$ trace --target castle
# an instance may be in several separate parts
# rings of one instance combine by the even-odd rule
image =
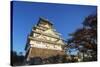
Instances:
[[[31,59],[29,58],[36,57],[47,58],[51,56],[62,55],[64,55],[65,54],[64,49],[65,48],[63,48],[65,44],[62,38],[61,38],[59,33],[57,33],[53,26],[53,24],[49,21],[48,20],[41,17],[40,17],[38,22],[32,29],[32,30],[28,36],[26,45],[25,49],[26,51],[26,59],[27,61]]]

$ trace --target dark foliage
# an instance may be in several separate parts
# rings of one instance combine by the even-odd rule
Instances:
[[[18,65],[16,66],[23,65],[24,60],[24,56],[21,54],[18,55],[17,52],[13,51],[11,51],[11,65],[14,66]]]
[[[87,17],[86,17],[83,23],[83,28],[78,29],[73,33],[69,35],[73,37],[70,39],[68,39],[68,44],[71,45],[69,44],[73,43],[77,46],[73,46],[76,48],[80,51],[79,52],[83,53],[83,61],[96,61],[97,59],[97,15],[91,15]],[[91,57],[87,56],[87,57],[84,56],[89,54]],[[70,47],[68,48],[72,48],[72,46]]]

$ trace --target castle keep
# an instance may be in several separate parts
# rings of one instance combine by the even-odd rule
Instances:
[[[62,38],[61,39],[59,32],[58,34],[54,28],[52,23],[46,19],[42,18],[40,18],[38,22],[32,29],[32,30],[28,36],[26,46],[25,48],[26,52],[26,59],[29,60],[30,60],[30,58],[36,57],[47,58],[51,56],[61,55],[65,55],[63,54],[65,53],[63,47],[65,45]]]

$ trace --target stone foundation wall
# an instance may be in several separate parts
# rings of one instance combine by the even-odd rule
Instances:
[[[48,57],[53,56],[60,55],[64,55],[65,54],[64,51],[56,50],[45,49],[37,48],[32,47],[29,54],[29,58],[34,57],[35,57],[48,58]]]

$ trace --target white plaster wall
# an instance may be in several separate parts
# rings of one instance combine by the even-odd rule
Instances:
[[[31,47],[42,48],[49,49],[58,50],[62,50],[61,46],[60,45],[56,45],[50,44],[40,42],[32,41],[33,40],[30,41]]]

